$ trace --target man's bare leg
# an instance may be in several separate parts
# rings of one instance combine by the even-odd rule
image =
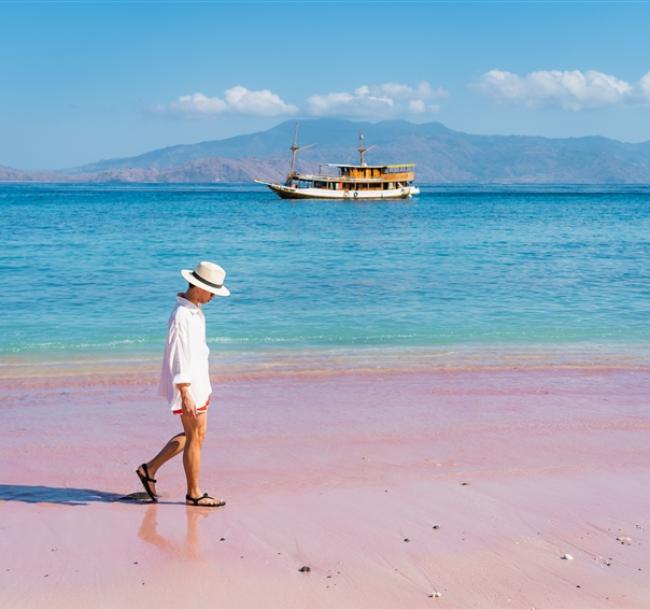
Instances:
[[[150,461],[146,463],[148,473],[151,478],[155,478],[155,474],[162,465],[183,451],[186,443],[186,437],[184,432],[178,434],[171,438],[158,454]],[[155,483],[148,483],[155,496],[156,494]],[[138,471],[145,475],[144,469],[141,466]]]
[[[183,455],[183,463],[185,471],[187,483],[187,495],[193,498],[200,498],[203,494],[199,481],[201,462],[201,451],[207,428],[207,413],[202,413],[195,416],[191,415],[182,414],[181,417],[185,433],[186,440]],[[219,498],[206,498],[198,504],[204,506],[212,506],[219,502]]]

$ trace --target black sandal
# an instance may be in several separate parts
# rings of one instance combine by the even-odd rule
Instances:
[[[157,496],[153,492],[148,483],[157,483],[157,480],[150,477],[146,463],[144,463],[135,471],[140,480],[144,489],[154,503],[158,502]],[[144,477],[140,472],[141,468],[144,472]]]
[[[186,502],[192,502],[194,506],[201,506],[211,508],[215,508],[225,506],[227,502],[223,501],[223,500],[215,504],[199,504],[200,501],[204,499],[209,499],[213,500],[216,498],[209,496],[207,492],[198,498],[194,498],[186,494]]]

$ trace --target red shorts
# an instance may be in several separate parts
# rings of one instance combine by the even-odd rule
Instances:
[[[209,403],[210,405],[211,396],[209,396],[205,404],[201,406],[196,409],[197,414],[204,413],[206,413],[208,409]],[[180,410],[174,410],[173,409],[172,414],[179,415],[183,414],[183,409],[178,409]]]

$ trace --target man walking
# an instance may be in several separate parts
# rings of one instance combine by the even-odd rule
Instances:
[[[209,349],[206,341],[205,318],[201,307],[212,299],[214,295],[226,297],[231,293],[224,285],[226,272],[217,264],[203,261],[193,270],[182,270],[181,274],[188,282],[187,290],[177,295],[176,303],[168,322],[168,331],[160,379],[159,393],[167,399],[173,415],[180,415],[183,432],[171,438],[159,453],[150,461],[142,464],[136,471],[145,490],[153,502],[157,502],[156,482],[155,475],[159,468],[173,457],[183,452],[183,462],[187,483],[186,503],[190,505],[216,507],[226,505],[224,501],[202,492],[199,482],[201,450],[207,427],[207,413],[212,391],[209,376]]]

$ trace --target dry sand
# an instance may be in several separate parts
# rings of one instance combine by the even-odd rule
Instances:
[[[133,469],[152,456],[181,425],[156,398],[154,386],[95,382],[3,383],[0,459],[0,606],[4,608],[47,607],[470,608],[650,608],[650,377],[647,370],[547,369],[284,377],[229,381],[217,387],[204,451],[203,480],[205,489],[228,500],[224,509],[187,508],[183,503],[184,481],[180,457],[157,473],[162,500],[158,505],[114,501],[121,495],[141,490]]]

